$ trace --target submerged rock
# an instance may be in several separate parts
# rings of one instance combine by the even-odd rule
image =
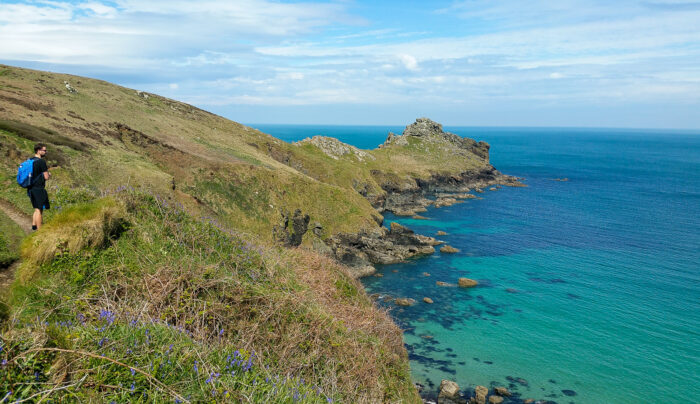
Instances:
[[[513,394],[505,387],[495,387],[494,389],[495,393],[501,396],[509,397]]]
[[[447,245],[440,247],[440,252],[443,253],[455,253],[459,252],[459,249],[453,247],[448,245]]]
[[[478,285],[478,281],[469,278],[465,278],[463,277],[458,279],[458,286],[467,288],[474,287]]]
[[[500,396],[496,395],[491,395],[488,400],[489,404],[501,404],[504,400],[504,398]]]
[[[444,231],[441,230],[436,233],[437,236],[442,236],[447,235],[449,234]]]
[[[415,305],[415,300],[411,298],[398,298],[394,301],[396,305],[401,306],[412,306],[414,303]]]
[[[427,297],[425,297],[424,296],[423,301],[428,304],[433,304],[434,302],[431,298]]]
[[[448,282],[437,281],[436,284],[438,286],[447,287],[451,287],[456,285],[448,283],[446,283]]]

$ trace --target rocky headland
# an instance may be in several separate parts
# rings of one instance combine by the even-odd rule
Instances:
[[[390,212],[396,215],[424,218],[417,213],[425,212],[429,206],[440,207],[452,205],[477,198],[471,191],[481,192],[489,187],[495,190],[497,186],[525,186],[515,177],[502,174],[489,163],[489,145],[482,141],[478,142],[443,130],[442,125],[427,118],[420,118],[405,128],[402,135],[390,133],[384,143],[374,150],[365,151],[331,138],[318,136],[300,141],[297,145],[313,145],[334,160],[346,158],[354,164],[368,168],[373,184],[354,179],[354,188],[371,203],[378,213]],[[322,240],[315,239],[313,245],[315,249],[333,257],[349,267],[353,276],[358,277],[368,276],[375,273],[374,265],[397,263],[415,256],[432,254],[441,242],[431,237],[420,235],[403,226],[392,222],[387,230],[380,218],[376,228],[364,229],[355,233],[336,233]],[[381,164],[382,157],[386,158],[387,153],[391,157],[400,157],[407,165],[399,168]],[[459,250],[444,245],[440,250],[444,253],[453,253]],[[411,170],[411,163],[428,168],[420,172]],[[444,170],[438,162],[445,162],[448,168]]]

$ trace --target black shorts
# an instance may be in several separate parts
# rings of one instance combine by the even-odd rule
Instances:
[[[31,201],[33,208],[42,210],[46,209],[50,209],[50,204],[47,191],[43,188],[34,188],[28,190],[28,195]]]

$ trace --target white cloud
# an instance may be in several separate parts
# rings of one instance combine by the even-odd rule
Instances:
[[[648,102],[671,99],[680,102],[696,102],[700,96],[700,9],[696,2],[651,0],[646,3],[628,0],[613,3],[596,0],[531,1],[481,0],[459,1],[431,16],[447,26],[466,26],[441,35],[431,34],[414,21],[395,26],[373,25],[348,13],[354,9],[351,1],[301,2],[262,0],[213,1],[119,0],[108,2],[93,0],[80,3],[57,2],[3,3],[0,7],[0,58],[9,61],[32,61],[64,65],[93,66],[93,71],[115,71],[137,78],[137,87],[152,91],[170,91],[172,96],[201,105],[266,105],[285,106],[371,103],[388,106],[402,102],[418,104],[451,105],[457,101],[499,107],[507,100],[595,103],[602,99]]]
[[[399,58],[406,69],[413,71],[419,70],[418,69],[418,64],[417,59],[413,56],[409,54],[401,54],[403,55],[399,55]]]

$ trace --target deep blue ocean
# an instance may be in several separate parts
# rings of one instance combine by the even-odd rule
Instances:
[[[380,299],[405,331],[405,343],[410,355],[413,378],[434,392],[442,379],[456,380],[464,391],[478,385],[507,386],[522,399],[531,398],[564,403],[627,403],[700,402],[700,131],[446,127],[451,132],[491,143],[491,163],[503,173],[525,178],[526,188],[503,188],[477,195],[483,198],[422,213],[429,221],[386,215],[386,222],[396,221],[429,236],[441,229],[449,234],[438,238],[461,250],[456,254],[440,254],[379,268],[383,276],[362,279],[368,292],[393,297],[412,297],[420,303],[403,309]],[[402,127],[251,125],[284,140],[293,141],[319,134],[335,137],[361,148],[373,148],[383,142],[389,130],[401,134]],[[436,281],[456,283],[459,276],[477,279],[481,285],[471,289],[437,287]],[[433,298],[432,306],[422,302],[423,297]]]

